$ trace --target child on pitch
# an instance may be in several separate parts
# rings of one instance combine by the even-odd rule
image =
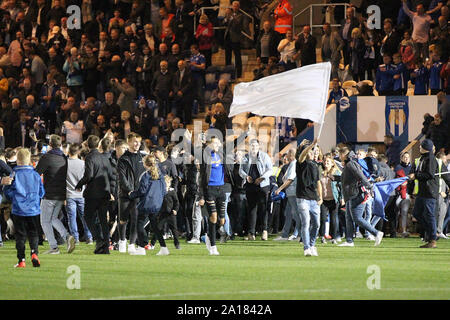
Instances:
[[[14,169],[14,179],[11,185],[5,186],[4,191],[5,196],[12,202],[12,218],[15,228],[16,245],[18,262],[14,267],[25,268],[25,242],[28,235],[28,238],[31,251],[31,260],[34,267],[40,267],[40,262],[38,258],[38,230],[40,222],[39,216],[41,212],[40,207],[40,201],[45,192],[43,184],[39,175],[30,164],[31,162],[31,154],[28,149],[22,148],[17,151],[17,165]]]
[[[145,230],[146,219],[148,217],[153,232],[155,233],[161,248],[157,255],[169,255],[169,252],[167,248],[161,232],[158,227],[157,218],[163,204],[164,197],[167,192],[166,184],[157,164],[155,156],[151,154],[144,157],[143,162],[144,167],[146,170],[141,176],[138,190],[130,192],[129,195],[130,199],[134,199],[139,198],[137,206],[138,211],[137,226],[137,240],[138,248],[130,254],[135,255],[145,255],[146,253],[145,247],[148,242],[148,236]]]
[[[172,179],[171,177],[166,175],[164,178],[166,186],[166,194],[164,197],[163,203],[158,217],[158,230],[162,230],[166,222],[173,235],[174,239],[174,244],[176,249],[181,249],[180,246],[178,236],[177,223],[176,216],[180,206],[176,191],[171,187]],[[153,251],[156,240],[156,234],[154,233],[152,237],[151,242],[149,249]]]

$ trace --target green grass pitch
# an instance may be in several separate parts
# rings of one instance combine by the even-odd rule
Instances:
[[[450,299],[450,241],[440,240],[436,249],[420,249],[421,242],[418,237],[404,239],[384,239],[379,247],[374,247],[372,241],[356,238],[355,247],[337,247],[331,244],[318,244],[319,257],[304,257],[302,247],[296,242],[255,241],[251,242],[237,240],[217,245],[221,256],[209,256],[204,244],[197,245],[181,242],[182,250],[175,250],[172,239],[167,241],[171,256],[156,256],[159,246],[153,251],[147,251],[147,256],[132,256],[114,251],[109,255],[93,255],[94,247],[81,243],[71,255],[62,250],[60,255],[40,255],[41,268],[33,268],[29,256],[28,244],[26,269],[13,269],[16,259],[15,243],[9,240],[0,251],[0,299],[162,299],[166,300],[185,299],[212,299],[216,300],[237,299],[368,299]],[[78,266],[80,271],[80,289],[68,289],[67,282],[73,279],[74,274],[67,274],[67,268],[73,265]],[[375,288],[374,273],[368,273],[368,267],[374,265],[379,267],[380,289]],[[39,251],[43,252],[49,248],[47,242]],[[368,279],[373,289],[368,289]]]

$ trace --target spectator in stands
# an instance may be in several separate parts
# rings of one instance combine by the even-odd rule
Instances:
[[[444,82],[441,76],[441,71],[444,66],[441,60],[440,48],[436,48],[432,53],[431,58],[431,62],[426,65],[429,71],[429,83],[430,91],[431,95],[436,95],[444,89]]]
[[[292,31],[293,23],[293,9],[291,4],[289,0],[278,0],[278,6],[274,9],[275,26],[274,30],[278,32],[282,35],[286,35],[287,31]]]
[[[426,135],[427,138],[431,139],[436,150],[436,152],[439,152],[447,146],[449,137],[448,130],[448,124],[442,121],[441,115],[438,113],[434,116],[434,120],[430,124],[429,130]]]
[[[80,56],[78,55],[78,51],[76,47],[72,47],[70,50],[70,53],[63,66],[63,71],[67,73],[66,81],[69,88],[76,96],[76,99],[79,101],[81,98],[81,93],[83,82],[82,72],[81,69]]]
[[[298,35],[298,38],[295,43],[295,48],[297,51],[296,55],[294,56],[294,60],[297,60],[300,56],[301,66],[304,66],[316,63],[316,41],[315,37],[311,35],[311,29],[309,25],[305,25],[301,34]]]
[[[83,134],[86,130],[85,124],[84,124],[83,120],[79,120],[79,113],[73,109],[70,113],[70,118],[63,123],[62,132],[64,138],[65,136],[65,142],[71,144],[75,143],[80,145],[83,141]]]
[[[414,62],[415,64],[415,51],[414,44],[411,38],[411,33],[409,30],[405,30],[403,39],[400,44],[400,52],[402,57],[402,61],[406,66],[408,70],[413,70],[415,67]]]
[[[213,90],[212,95],[211,93],[210,103],[212,104],[221,103],[225,109],[225,110],[228,116],[230,109],[230,108],[233,98],[233,94],[230,87],[228,83],[225,79],[220,79],[218,83],[218,85],[217,89]]]
[[[199,110],[204,110],[205,106],[204,92],[203,87],[204,89],[204,74],[206,67],[206,60],[204,56],[200,53],[197,44],[192,44],[191,46],[190,67],[192,77],[194,86],[192,87],[195,91],[195,98],[197,99],[199,106]]]
[[[53,230],[54,227],[65,241],[66,240],[68,253],[71,253],[75,248],[75,238],[70,235],[62,223],[58,218],[58,216],[66,199],[66,187],[67,165],[67,161],[61,149],[62,143],[61,137],[57,135],[51,135],[49,143],[51,150],[42,156],[35,170],[41,175],[43,175],[45,195],[41,202],[41,222],[42,228],[48,240],[50,248],[45,254],[60,254]]]
[[[431,17],[425,12],[424,5],[420,3],[416,6],[416,12],[412,12],[408,7],[405,0],[401,0],[403,1],[403,9],[405,13],[409,16],[412,21],[413,25],[413,29],[412,38],[416,47],[416,53],[418,57],[424,58],[428,56],[428,44],[429,38],[430,26],[433,21]]]
[[[115,92],[115,95],[119,97],[117,99],[117,103],[119,106],[121,111],[127,111],[131,113],[133,112],[134,102],[136,98],[136,89],[132,85],[130,81],[127,77],[123,77],[121,84],[117,78],[111,79],[111,84],[112,88]]]
[[[331,62],[332,66],[331,77],[334,78],[338,76],[337,72],[341,58],[342,58],[341,53],[344,47],[344,43],[338,32],[332,31],[331,27],[329,23],[325,23],[323,27],[323,31],[324,33],[322,37],[321,47],[321,51],[322,61],[326,62],[327,61]]]
[[[173,75],[169,72],[168,67],[168,62],[163,59],[160,63],[160,70],[154,73],[151,85],[153,96],[155,96],[158,107],[158,116],[165,117],[169,111],[169,97],[173,96],[172,86],[173,82]]]
[[[170,28],[170,30],[174,30],[175,16],[174,14],[169,12],[168,8],[162,6],[159,10],[160,17],[161,19],[161,23],[159,27],[159,29],[161,32],[160,36],[161,40],[168,35],[167,34],[167,28]]]
[[[140,39],[149,47],[152,56],[156,55],[157,52],[159,47],[160,40],[155,33],[153,29],[153,24],[149,23],[144,26],[144,35],[143,39]]]
[[[383,57],[384,64],[380,65],[377,70],[376,77],[376,88],[378,92],[379,96],[393,96],[394,84],[393,72],[395,72],[395,67],[391,64],[392,60],[391,56],[386,53]]]
[[[347,91],[340,86],[340,82],[338,78],[333,78],[332,83],[332,89],[329,94],[327,105],[332,104],[336,104],[338,105],[340,100],[344,97],[348,97],[348,95]]]
[[[394,28],[393,24],[392,19],[388,18],[384,20],[384,22],[383,27],[385,36],[384,37],[381,42],[381,53],[382,55],[387,54],[391,56],[398,52],[400,41],[401,43],[401,37],[399,33]]]
[[[199,24],[195,33],[195,37],[199,46],[199,50],[201,54],[205,57],[206,61],[206,68],[212,65],[212,48],[214,40],[214,31],[212,23],[208,21],[208,17],[205,13],[200,16]]]
[[[174,23],[176,39],[179,39],[179,43],[181,46],[182,50],[187,50],[192,42],[192,35],[194,31],[194,18],[191,14],[193,11],[193,6],[191,2],[182,0],[176,0],[175,2],[176,8],[175,12]]]
[[[401,55],[397,51],[393,56],[394,63],[396,67],[387,72],[393,75],[393,82],[394,80],[393,89],[393,95],[398,96],[405,96],[407,92],[408,88],[408,83],[410,76],[409,71],[406,66],[402,61]]]
[[[237,74],[236,73],[237,78],[242,78],[242,69],[241,46],[240,44],[241,40],[241,31],[244,30],[244,18],[243,14],[239,12],[240,6],[239,1],[233,1],[232,5],[232,9],[227,9],[226,15],[223,21],[226,26],[225,37],[225,55],[226,65],[231,65],[232,52],[234,55],[235,63]]]
[[[348,7],[346,11],[346,18],[341,21],[341,25],[340,34],[344,42],[343,54],[344,56],[344,64],[346,65],[350,63],[350,59],[351,51],[350,43],[353,41],[351,36],[353,29],[359,27],[359,21],[355,16],[354,7]]]
[[[384,143],[386,147],[386,155],[388,159],[388,165],[395,168],[400,162],[400,142],[394,138],[395,137],[391,134],[387,134],[384,138]]]
[[[186,66],[186,62],[183,60],[178,60],[178,71],[174,74],[173,81],[173,89],[172,89],[176,106],[177,106],[177,113],[182,119],[185,124],[190,124],[192,121],[192,115],[193,93],[193,81],[192,76],[190,70]]]
[[[272,28],[270,20],[266,20],[263,24],[263,29],[261,33],[260,33],[256,42],[256,52],[257,62],[260,63],[267,64],[270,57],[275,56],[275,57],[280,55],[277,49],[279,43],[281,39],[281,34],[276,31]]]
[[[356,28],[352,30],[351,37],[352,39],[349,44],[350,46],[350,67],[352,74],[353,80],[357,82],[364,80],[365,76],[365,67],[364,56],[366,49],[364,40],[362,36],[361,29]]]
[[[429,85],[429,81],[430,73],[428,69],[424,64],[422,58],[418,57],[416,60],[416,63],[417,67],[415,68],[411,74],[411,83],[414,84],[414,95],[428,95]]]
[[[280,52],[280,61],[283,65],[286,71],[293,69],[297,67],[295,60],[296,56],[296,42],[294,38],[293,39],[293,34],[290,30],[286,32],[286,38],[280,41],[280,42],[278,46],[278,52]]]

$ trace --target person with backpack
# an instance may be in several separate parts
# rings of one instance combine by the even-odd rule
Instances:
[[[139,177],[139,186],[137,190],[129,192],[128,197],[133,200],[138,198],[137,207],[138,212],[137,219],[137,243],[138,247],[133,251],[128,253],[132,255],[146,255],[146,251],[145,247],[148,243],[148,235],[145,228],[147,217],[150,222],[151,230],[155,233],[161,247],[157,255],[169,255],[169,251],[163,238],[161,230],[159,228],[157,216],[163,205],[164,198],[167,192],[167,188],[164,178],[161,174],[156,159],[155,155],[148,155],[143,158],[143,164],[146,171]]]

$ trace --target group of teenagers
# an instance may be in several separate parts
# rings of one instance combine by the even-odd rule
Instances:
[[[92,134],[82,145],[73,144],[63,148],[61,136],[51,135],[49,139],[50,150],[41,156],[37,163],[33,163],[30,150],[19,147],[13,174],[2,178],[3,194],[12,204],[11,216],[14,223],[18,262],[15,267],[25,267],[25,243],[28,236],[31,252],[31,260],[34,267],[40,267],[38,255],[39,231],[43,230],[50,246],[49,254],[60,254],[53,227],[67,244],[67,250],[70,254],[79,242],[77,226],[77,213],[84,213],[82,219],[88,244],[95,241],[95,254],[110,254],[112,234],[118,232],[118,252],[144,256],[149,248],[153,250],[157,239],[160,245],[159,256],[169,254],[162,230],[168,226],[174,235],[176,249],[180,249],[176,218],[178,212],[184,204],[188,222],[189,243],[199,243],[203,225],[206,247],[210,255],[220,255],[216,243],[216,236],[230,220],[227,208],[230,194],[235,187],[245,193],[246,217],[247,240],[255,240],[258,219],[262,240],[268,240],[268,204],[285,198],[284,225],[281,235],[273,240],[287,240],[293,222],[297,239],[302,243],[305,256],[318,256],[316,242],[320,232],[324,236],[325,222],[330,215],[330,232],[333,243],[338,244],[345,233],[345,241],[340,246],[354,246],[353,240],[358,229],[379,246],[385,233],[374,228],[380,219],[372,216],[373,204],[373,186],[375,182],[395,178],[387,172],[391,169],[384,162],[376,160],[375,150],[353,152],[348,145],[340,145],[335,152],[321,155],[317,140],[312,142],[305,140],[296,148],[290,149],[285,156],[281,170],[275,170],[270,156],[261,149],[257,138],[249,138],[248,152],[243,147],[227,152],[222,142],[215,135],[204,135],[195,142],[188,141],[183,152],[175,146],[171,151],[159,146],[149,151],[141,146],[142,138],[132,131],[125,140],[116,140],[108,134],[102,139]],[[432,141],[426,138],[420,145],[420,157],[411,163],[409,153],[404,153],[395,171],[398,176],[408,176],[408,180],[392,196],[400,211],[402,235],[406,236],[406,217],[411,202],[409,194],[414,194],[415,202],[412,215],[418,221],[423,239],[426,243],[423,248],[436,248],[437,226],[443,227],[440,211],[446,216],[446,203],[439,200],[449,190],[450,180],[447,174],[439,174],[448,171],[445,155],[436,158]],[[178,196],[178,181],[177,167],[182,164],[187,185],[183,205]],[[67,208],[69,232],[58,217],[64,204]],[[338,210],[345,208],[345,220],[338,219]],[[207,207],[207,218],[202,218],[201,207]],[[238,219],[243,219],[238,205]],[[150,244],[148,230],[153,234]],[[231,215],[234,221],[236,212]]]

